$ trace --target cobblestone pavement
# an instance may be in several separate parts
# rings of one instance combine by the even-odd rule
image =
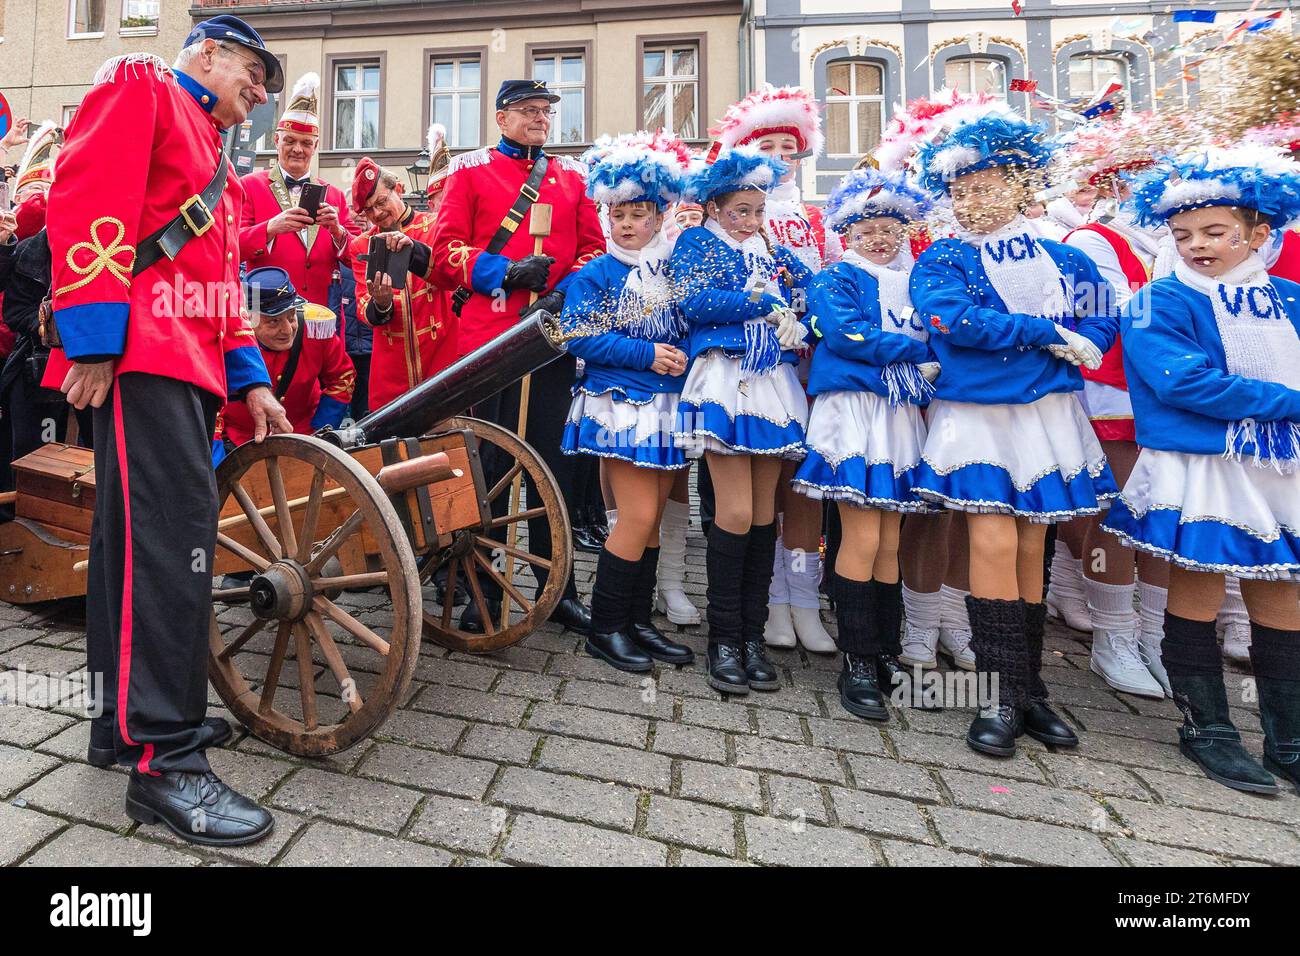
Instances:
[[[726,700],[706,686],[701,663],[683,670],[659,667],[651,679],[620,673],[582,654],[580,636],[548,624],[517,646],[485,658],[450,652],[426,642],[411,694],[374,737],[335,757],[314,761],[290,758],[237,729],[228,747],[211,754],[214,770],[276,814],[276,832],[260,845],[222,852],[191,849],[159,827],[137,827],[122,814],[125,771],[92,769],[85,761],[89,724],[72,710],[0,705],[0,864],[149,865],[486,865],[505,864],[730,865],[1275,865],[1300,863],[1300,798],[1289,792],[1271,799],[1235,794],[1203,777],[1176,752],[1176,708],[1111,692],[1090,670],[1083,636],[1052,626],[1044,675],[1059,709],[1081,731],[1082,747],[1065,754],[1024,737],[1017,757],[1000,761],[970,752],[963,740],[969,711],[893,711],[887,724],[866,723],[842,711],[835,688],[838,660],[797,651],[774,653],[784,675],[781,691]],[[69,606],[29,610],[0,605],[0,666],[63,674],[84,667],[84,630]],[[704,587],[703,541],[694,530],[687,551],[687,587],[701,604]],[[1261,751],[1257,707],[1245,702],[1232,711],[1251,750]],[[588,594],[595,565],[591,555],[578,556],[580,588]],[[703,628],[691,628],[682,637],[704,658]],[[1244,675],[1233,673],[1229,691],[1241,701]],[[221,620],[234,627],[247,611],[233,608]],[[369,605],[362,594],[349,596],[361,614]]]

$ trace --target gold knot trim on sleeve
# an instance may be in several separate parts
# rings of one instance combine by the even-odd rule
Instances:
[[[68,251],[66,257],[66,267],[83,278],[57,289],[55,295],[63,295],[83,287],[95,281],[106,269],[129,290],[131,270],[135,259],[135,246],[123,243],[126,225],[116,217],[106,216],[94,220],[90,227],[90,240],[74,244]],[[107,246],[103,244],[99,234],[101,227],[106,224],[110,224],[115,227],[115,234]],[[79,265],[75,258],[81,250],[89,250],[95,257],[85,265]],[[124,252],[128,256],[124,264],[119,258]]]

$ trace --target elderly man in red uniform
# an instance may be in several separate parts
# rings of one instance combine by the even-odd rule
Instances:
[[[351,256],[357,291],[357,316],[374,329],[369,387],[369,408],[378,409],[455,361],[460,354],[457,347],[458,321],[450,306],[449,294],[430,276],[432,237],[437,219],[434,213],[414,210],[403,198],[404,187],[395,173],[382,169],[367,156],[358,163],[352,183],[352,209],[370,223],[370,228],[352,241]],[[386,236],[388,248],[414,247],[406,285],[395,289],[391,277],[381,273],[367,280],[367,252],[372,237]]]
[[[310,177],[310,166],[320,140],[317,99],[320,76],[310,72],[299,79],[274,135],[278,161],[269,169],[257,171],[241,178],[246,195],[241,226],[241,242],[249,270],[275,266],[287,271],[297,291],[310,302],[328,307],[330,284],[350,268],[348,249],[351,239],[361,231],[351,216],[344,193],[337,187],[328,184],[315,219],[299,206],[304,186],[317,181]]]
[[[502,137],[497,145],[454,158],[433,241],[435,279],[457,289],[452,301],[459,304],[461,320],[460,345],[463,355],[490,341],[532,310],[541,308],[559,316],[568,284],[585,263],[607,251],[596,208],[585,192],[585,167],[570,158],[544,153],[557,96],[540,80],[506,80],[496,95],[496,121]],[[565,414],[576,375],[574,359],[564,356],[532,375],[526,438],[552,469],[563,495],[573,508],[574,458],[560,453]],[[476,415],[516,429],[521,390],[517,383],[474,410]],[[576,630],[587,630],[590,618],[570,580],[551,619]],[[533,201],[552,206],[551,232],[543,240],[541,255],[536,255],[529,226]],[[549,555],[550,532],[545,519],[529,521],[529,540],[536,553]],[[476,602],[471,602],[461,619],[460,628],[473,632],[482,629]],[[542,504],[529,485],[529,508]],[[545,575],[534,567],[540,593]],[[496,595],[487,602],[495,610]]]
[[[70,128],[49,199],[48,232],[52,255],[54,319],[71,365],[62,387],[72,405],[94,409],[97,498],[91,534],[87,603],[88,669],[104,712],[92,722],[89,762],[131,765],[125,812],[140,823],[164,823],[184,840],[209,845],[238,845],[261,839],[274,827],[270,814],[217,779],[204,753],[230,732],[223,720],[205,721],[212,573],[217,527],[216,485],[210,462],[210,440],[216,415],[228,398],[243,398],[255,422],[256,438],[289,428],[250,330],[240,321],[239,231],[244,191],[222,151],[221,131],[242,122],[250,110],[283,85],[279,65],[253,29],[236,17],[220,16],[198,24],[171,69],[155,55],[137,54],[110,60],[98,73]]]

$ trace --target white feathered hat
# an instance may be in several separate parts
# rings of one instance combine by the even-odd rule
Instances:
[[[286,109],[277,126],[277,130],[296,132],[319,137],[320,131],[318,97],[321,78],[316,72],[309,72],[300,77],[295,83]]]

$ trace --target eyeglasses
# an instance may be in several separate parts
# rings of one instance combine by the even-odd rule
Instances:
[[[556,110],[549,108],[546,109],[534,107],[505,107],[502,111],[513,112],[518,112],[524,115],[527,119],[532,120],[545,117],[549,119],[556,115]]]
[[[224,52],[242,61],[245,65],[250,77],[256,86],[264,86],[266,82],[266,73],[264,65],[259,59],[250,59],[240,53],[233,47],[223,42],[218,42],[217,46]]]
[[[393,194],[393,190],[390,189],[380,195],[377,189],[375,194],[370,201],[365,204],[362,211],[365,213],[374,212],[383,206],[386,205]]]

